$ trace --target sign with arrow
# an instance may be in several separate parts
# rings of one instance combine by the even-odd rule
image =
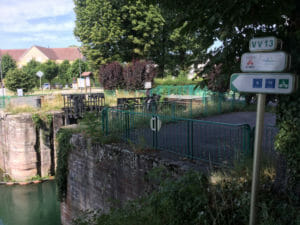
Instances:
[[[232,91],[252,93],[258,93],[279,94],[288,94],[292,93],[295,89],[295,75],[288,73],[236,73],[231,75],[230,84],[230,88]]]

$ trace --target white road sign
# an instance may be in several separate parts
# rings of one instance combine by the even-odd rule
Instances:
[[[236,73],[231,75],[230,84],[230,89],[233,91],[251,93],[258,93],[279,94],[288,94],[292,93],[295,89],[296,83],[294,74],[286,73]]]
[[[277,47],[279,42],[281,43],[281,40],[280,40],[275,37],[264,37],[260,38],[254,38],[249,41],[249,49],[251,52],[262,51],[271,51],[276,50]]]
[[[44,74],[42,71],[38,71],[36,74],[37,76],[41,78]]]
[[[150,127],[152,131],[159,131],[161,127],[162,123],[160,119],[157,117],[153,116],[150,120]]]
[[[278,52],[272,52],[250,53],[245,53],[242,55],[241,62],[241,70],[244,72],[282,72],[286,70],[289,64],[289,57],[285,52],[281,51],[276,51]]]

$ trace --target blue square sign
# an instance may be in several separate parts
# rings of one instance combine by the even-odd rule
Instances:
[[[262,88],[262,83],[263,79],[253,79],[253,88]]]
[[[265,84],[265,88],[275,88],[275,79],[266,79]]]

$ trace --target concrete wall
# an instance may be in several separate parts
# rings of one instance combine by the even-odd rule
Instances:
[[[120,206],[130,199],[135,199],[151,191],[153,187],[146,179],[148,173],[153,167],[164,166],[174,175],[181,174],[192,168],[195,169],[195,165],[190,163],[178,161],[162,158],[157,152],[145,154],[139,154],[121,147],[114,145],[107,145],[103,146],[97,145],[91,145],[86,139],[79,135],[73,135],[71,141],[73,148],[69,156],[68,163],[69,172],[68,177],[67,196],[65,201],[61,205],[61,216],[63,225],[71,225],[71,220],[79,216],[81,210],[96,209],[100,209],[104,212],[108,212],[112,201],[116,202],[114,206]]]
[[[33,122],[31,114],[27,113],[26,114],[10,115],[1,111],[0,114],[0,167],[13,179],[19,181],[25,180],[37,175],[44,176],[51,175],[54,173],[55,163],[55,157],[56,157],[53,140],[53,136],[63,124],[63,114],[60,112],[53,112],[54,117],[52,129],[54,130],[53,135],[48,136],[43,135],[43,130],[41,129],[37,131]]]

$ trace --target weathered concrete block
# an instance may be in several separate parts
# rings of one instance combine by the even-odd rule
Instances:
[[[13,115],[0,111],[0,167],[9,174],[12,179],[17,180],[25,180],[37,175],[46,176],[54,173],[55,167],[55,158],[56,156],[54,147],[53,138],[63,123],[63,112],[51,112],[53,115],[53,131],[49,133],[51,137],[46,137],[48,138],[45,142],[41,136],[42,131],[37,131],[34,123],[32,119],[32,114],[28,113]]]
[[[138,154],[117,145],[107,145],[103,146],[97,145],[91,145],[83,136],[77,135],[73,135],[71,141],[73,147],[69,156],[68,163],[68,177],[67,196],[65,201],[61,205],[61,219],[63,225],[72,225],[71,220],[79,216],[81,210],[101,210],[104,212],[108,212],[111,206],[112,200],[116,200],[116,206],[120,206],[129,200],[137,198],[153,190],[153,184],[148,183],[147,175],[152,168],[156,167],[163,166],[173,174],[181,174],[192,168],[196,168],[194,164],[185,162],[186,163],[165,159],[160,156],[158,152],[146,154]]]

